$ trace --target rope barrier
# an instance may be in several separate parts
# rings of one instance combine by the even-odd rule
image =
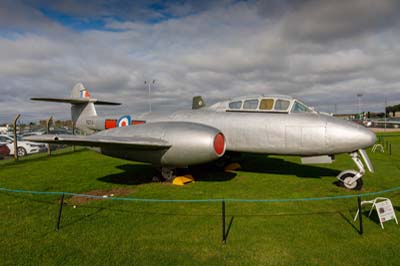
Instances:
[[[255,203],[271,203],[288,202],[311,201],[333,200],[353,198],[360,197],[373,196],[396,191],[400,191],[400,187],[396,187],[380,191],[358,194],[345,195],[333,196],[321,197],[301,198],[267,199],[237,199],[233,198],[207,199],[154,199],[139,198],[101,196],[93,195],[72,193],[70,192],[48,192],[25,190],[16,189],[0,188],[0,191],[6,192],[17,193],[21,193],[41,195],[65,195],[82,197],[113,200],[124,201],[146,202],[165,203],[193,203],[216,202],[223,202],[221,201],[230,202]]]

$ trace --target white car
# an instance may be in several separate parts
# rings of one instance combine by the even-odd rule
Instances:
[[[18,147],[17,148],[17,153],[19,157],[24,156],[28,154],[39,153],[37,152],[45,151],[47,150],[46,145],[46,144],[32,142],[20,140],[21,139],[17,138],[17,143]],[[6,144],[10,151],[10,155],[14,155],[14,139],[11,137],[7,135],[0,135],[0,144]]]

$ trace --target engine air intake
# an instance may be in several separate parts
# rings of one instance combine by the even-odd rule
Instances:
[[[217,155],[219,155],[219,156],[223,154],[225,150],[225,139],[223,134],[221,133],[219,133],[215,136],[214,141],[214,149]]]

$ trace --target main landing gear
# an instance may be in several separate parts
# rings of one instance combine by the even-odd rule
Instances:
[[[172,181],[176,175],[174,174],[176,174],[176,170],[175,168],[163,167],[161,169],[161,174],[164,179],[169,182],[173,182]]]
[[[348,189],[353,190],[361,190],[361,189],[363,185],[362,176],[366,173],[365,168],[363,163],[361,159],[362,158],[367,166],[370,172],[374,171],[371,163],[365,151],[366,150],[359,150],[357,151],[349,154],[357,166],[358,167],[358,171],[352,170],[346,170],[341,172],[337,177],[341,184]]]
[[[157,169],[158,173],[157,175],[153,176],[152,182],[164,182],[162,181],[172,182],[173,180],[176,176],[176,170],[175,168],[165,167],[161,167]]]

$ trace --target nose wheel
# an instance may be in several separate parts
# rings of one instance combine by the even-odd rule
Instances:
[[[353,190],[361,190],[362,186],[363,186],[363,182],[360,176],[357,180],[357,176],[359,174],[355,171],[351,170],[347,170],[340,173],[337,177],[340,180],[341,184],[342,185],[348,189]]]
[[[346,170],[341,172],[337,177],[338,179],[345,188],[352,190],[361,190],[363,185],[362,177],[365,173],[365,168],[361,158],[362,157],[366,163],[368,168],[373,173],[373,169],[371,164],[365,151],[364,150],[360,150],[357,152],[353,152],[349,154],[357,166],[359,170],[360,171],[350,170]]]

